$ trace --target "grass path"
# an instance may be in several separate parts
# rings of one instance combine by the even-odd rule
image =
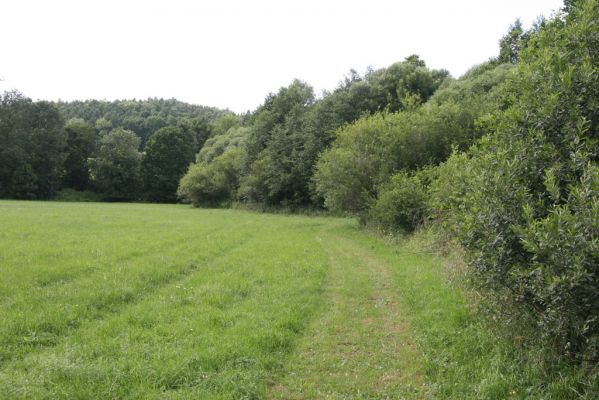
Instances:
[[[422,382],[419,360],[420,355],[412,337],[411,329],[401,305],[398,301],[397,290],[389,265],[378,259],[372,252],[356,241],[327,232],[320,239],[321,244],[328,252],[330,268],[326,292],[326,303],[322,315],[311,324],[288,363],[287,369],[279,382],[272,387],[270,395],[271,399],[386,399],[419,398]]]

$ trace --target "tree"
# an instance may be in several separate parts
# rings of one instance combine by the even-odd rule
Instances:
[[[95,128],[98,132],[101,137],[102,137],[108,134],[113,128],[112,123],[108,120],[105,118],[100,118],[95,121]]]
[[[63,186],[77,190],[83,191],[89,189],[89,159],[95,149],[97,140],[97,133],[93,126],[82,119],[78,118],[69,120],[65,127],[67,134],[67,156],[64,165],[64,174],[62,182]]]
[[[232,113],[225,113],[215,120],[212,124],[211,130],[212,130],[211,134],[214,136],[217,136],[225,134],[232,128],[240,126],[240,118],[236,115]]]
[[[510,63],[514,64],[518,61],[520,52],[526,44],[528,38],[522,26],[520,19],[517,19],[510,27],[508,33],[501,38],[500,43],[500,53],[498,59],[499,63]]]
[[[194,139],[194,153],[197,153],[203,147],[205,143],[212,135],[213,130],[211,125],[207,119],[203,118],[195,118],[191,119],[186,119],[181,121],[178,126],[185,132],[188,132]]]
[[[178,199],[176,193],[179,181],[186,171],[189,165],[193,161],[196,149],[195,139],[191,131],[175,127],[166,127],[160,129],[153,134],[147,143],[142,161],[141,169],[144,195],[148,200],[156,202],[174,202]]]
[[[277,94],[270,94],[263,105],[253,114],[251,121],[251,129],[246,148],[245,173],[241,184],[244,189],[244,200],[251,202],[262,201],[272,204],[289,203],[300,204],[309,201],[308,185],[311,174],[311,165],[306,168],[300,166],[296,163],[301,158],[310,133],[305,123],[305,116],[315,100],[312,87],[296,79],[292,84],[279,90]],[[256,162],[260,164],[260,169],[252,165]],[[257,192],[258,187],[267,191]],[[254,174],[260,171],[259,175]]]
[[[229,150],[237,147],[241,148],[245,147],[249,133],[249,128],[245,127],[232,127],[224,134],[213,136],[206,141],[196,157],[196,162],[210,162],[217,157]]]
[[[63,127],[64,123],[56,107],[47,102],[34,102],[17,92],[8,92],[1,97],[0,108],[0,197],[32,199],[44,199],[51,198],[59,187],[62,174],[62,168],[66,153],[66,135]]]
[[[141,183],[140,175],[141,153],[138,151],[140,140],[133,132],[122,129],[115,129],[100,140],[100,144],[95,158],[91,160],[91,176],[93,183],[99,192],[103,194],[108,200],[132,200],[138,198]]]

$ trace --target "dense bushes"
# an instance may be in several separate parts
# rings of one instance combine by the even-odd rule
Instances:
[[[530,40],[528,49],[524,50],[514,78],[506,85],[504,97],[506,109],[497,113],[492,121],[495,130],[465,157],[457,155],[440,169],[439,182],[433,184],[436,195],[449,193],[448,208],[437,201],[440,211],[448,211],[450,223],[467,251],[470,264],[484,285],[504,295],[507,302],[520,304],[530,310],[542,334],[566,352],[593,359],[599,357],[599,247],[597,241],[599,230],[599,191],[597,133],[599,117],[599,13],[596,0],[577,2],[568,15],[560,16],[546,23]],[[448,169],[458,173],[455,177],[447,176]]]
[[[244,158],[243,147],[247,141],[248,129],[231,124],[226,133],[215,136],[207,140],[204,146],[196,157],[196,163],[190,166],[187,172],[180,181],[177,195],[183,200],[197,206],[218,206],[229,203],[237,197],[237,190],[239,186],[239,178]]]
[[[333,211],[359,213],[365,211],[377,196],[378,187],[387,183],[391,176],[398,171],[413,171],[428,165],[434,165],[445,160],[451,153],[453,147],[466,148],[484,133],[477,122],[486,106],[470,107],[470,100],[466,103],[459,103],[450,98],[442,103],[432,102],[419,107],[416,105],[399,113],[381,113],[362,119],[339,130],[331,149],[324,152],[316,166],[314,177],[316,193],[324,198],[325,206]]]

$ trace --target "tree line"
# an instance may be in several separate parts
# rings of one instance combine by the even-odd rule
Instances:
[[[408,233],[424,226],[434,226],[456,238],[464,249],[476,282],[497,300],[497,316],[511,315],[506,308],[515,306],[533,322],[543,337],[562,353],[584,360],[599,360],[599,217],[598,127],[599,123],[599,13],[597,0],[566,1],[562,11],[525,31],[517,21],[499,42],[499,55],[455,79],[447,71],[431,69],[415,54],[393,65],[361,75],[353,71],[333,90],[318,97],[309,84],[298,80],[268,96],[255,111],[241,116],[213,109],[198,118],[198,110],[179,107],[180,113],[146,114],[142,105],[132,117],[94,107],[96,103],[34,103],[17,93],[5,93],[0,109],[0,197],[51,198],[60,187],[95,191],[112,200],[184,201],[199,206],[227,206],[238,202],[256,207],[317,208],[358,217],[361,222],[387,232]],[[152,123],[158,114],[165,125]],[[118,110],[122,104],[103,104]]]
[[[92,198],[99,200],[144,200],[160,202],[175,202],[178,182],[197,152],[213,131],[218,132],[217,119],[237,118],[227,111],[213,108],[191,105],[174,100],[153,99],[126,101],[78,101],[69,103],[33,102],[18,91],[4,93],[0,99],[0,198],[33,199],[50,199],[69,191],[93,194]]]

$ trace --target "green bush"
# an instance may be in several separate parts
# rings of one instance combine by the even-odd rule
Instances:
[[[530,39],[529,46],[520,55],[520,62],[504,93],[505,108],[490,119],[495,128],[467,157],[456,155],[438,171],[440,182],[432,184],[438,215],[449,209],[453,215],[449,218],[467,251],[470,264],[484,285],[505,296],[506,303],[519,303],[533,315],[540,334],[567,354],[593,359],[599,357],[599,184],[597,160],[599,156],[597,143],[599,123],[599,8],[596,0],[585,0],[572,6],[568,15],[560,15],[548,22]],[[441,198],[445,192],[449,207],[443,206]]]
[[[386,231],[393,232],[403,232],[408,233],[413,231],[423,223],[427,212],[427,202],[428,194],[424,182],[418,174],[410,174],[406,172],[399,172],[391,177],[390,182],[384,185],[379,192],[378,197],[369,210],[367,218],[369,223],[373,223]]]
[[[470,153],[454,151],[448,160],[429,170],[430,184],[428,188],[428,197],[429,213],[428,217],[438,226],[449,233],[453,235],[457,234],[465,217],[460,213],[467,201],[469,195],[475,186],[473,180],[473,166],[471,160]]]
[[[202,162],[192,165],[184,177],[181,179],[177,193],[179,198],[191,203],[195,206],[218,206],[232,201],[236,196],[236,192],[239,185],[238,178],[241,170],[242,162],[242,150],[239,148],[234,148],[227,151],[215,158],[210,162]]]

